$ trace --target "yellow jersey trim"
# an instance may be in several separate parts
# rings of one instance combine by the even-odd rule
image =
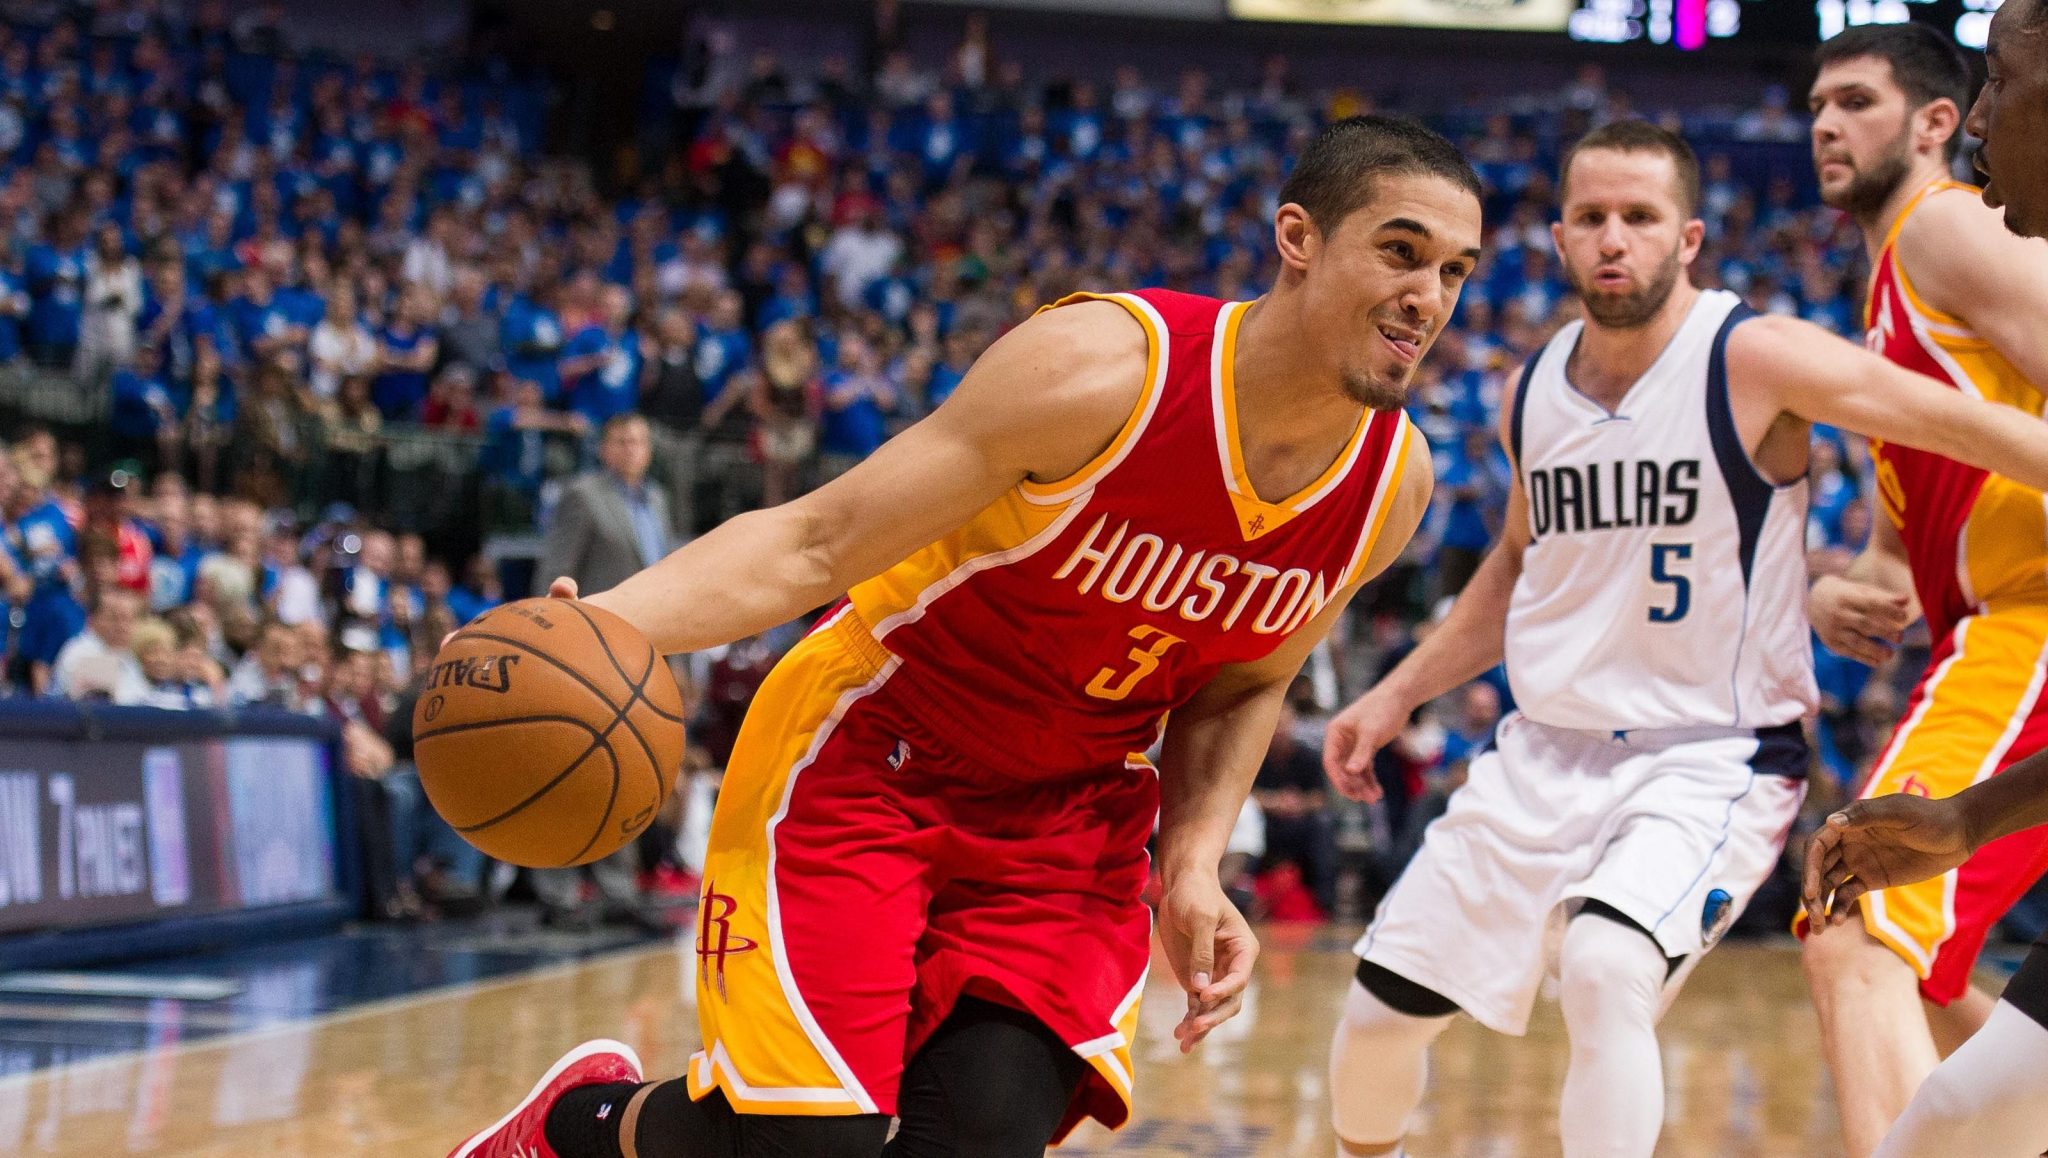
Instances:
[[[1106,476],[1125,457],[1151,419],[1161,395],[1167,360],[1166,323],[1149,303],[1128,293],[1098,294],[1079,291],[1040,309],[1040,313],[1082,301],[1111,301],[1125,308],[1140,324],[1147,336],[1147,363],[1142,393],[1121,430],[1108,446],[1076,472],[1058,480],[1040,483],[1027,478],[1019,486],[1024,496],[1033,503],[1052,504],[1068,500]]]
[[[1410,445],[1415,429],[1404,413],[1399,413],[1400,426],[1398,435],[1389,449],[1388,461],[1383,468],[1363,535],[1352,564],[1346,573],[1345,586],[1358,582],[1384,528],[1393,503],[1404,483]]]
[[[1910,217],[1926,198],[1937,192],[1956,190],[1978,195],[1980,189],[1945,177],[1930,183],[1917,192],[1897,216],[1888,231],[1881,252],[1889,254],[1895,279],[1913,309],[1932,327],[1940,327],[1939,338],[1960,345],[1989,345],[1987,341],[1978,337],[1963,319],[1931,307],[1918,293],[1904,265],[1897,257],[1896,243]]]
[[[1217,337],[1212,349],[1212,403],[1216,419],[1219,451],[1228,491],[1243,539],[1251,541],[1273,531],[1313,505],[1337,485],[1354,463],[1376,413],[1366,408],[1342,451],[1320,476],[1283,501],[1269,502],[1258,495],[1246,470],[1238,423],[1234,370],[1238,331],[1252,303],[1239,302],[1227,304],[1219,315]]]

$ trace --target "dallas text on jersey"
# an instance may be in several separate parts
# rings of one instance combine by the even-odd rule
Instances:
[[[1644,461],[1549,467],[1530,471],[1527,489],[1533,535],[1539,540],[1548,534],[1649,526],[1685,526],[1698,514],[1700,463],[1698,459],[1681,459],[1666,464]]]

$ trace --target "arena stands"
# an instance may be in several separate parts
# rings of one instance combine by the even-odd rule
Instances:
[[[349,770],[386,788],[397,882],[437,857],[459,900],[477,881],[457,842],[438,839],[406,764],[401,690],[448,630],[531,583],[520,567],[561,481],[593,463],[595,429],[634,408],[653,422],[656,474],[683,538],[832,478],[941,401],[1003,330],[1067,292],[1158,285],[1242,298],[1271,278],[1270,220],[1290,152],[1324,119],[1372,107],[1372,92],[1296,81],[1283,58],[1236,76],[1120,69],[1098,76],[1001,56],[984,20],[941,57],[895,49],[870,63],[777,53],[716,22],[699,27],[683,62],[655,76],[648,114],[666,148],[614,170],[543,150],[545,82],[295,49],[276,4],[236,10],[209,0],[180,18],[152,0],[98,0],[0,24],[0,507],[7,691],[197,708],[257,702],[342,720]],[[1802,123],[1782,93],[1744,109],[1661,106],[1587,68],[1568,87],[1514,99],[1445,100],[1435,122],[1466,145],[1487,183],[1487,257],[1417,388],[1412,412],[1437,454],[1439,505],[1412,552],[1309,673],[1301,729],[1364,684],[1468,574],[1502,517],[1508,474],[1491,434],[1504,378],[1575,310],[1549,243],[1555,157],[1575,136],[1609,118],[1643,113],[1682,126],[1705,157],[1708,242],[1695,277],[1738,290],[1757,308],[1856,329],[1863,261],[1853,230],[1811,199]],[[1865,449],[1833,436],[1816,462],[1815,566],[1841,567],[1867,529]],[[1392,774],[1398,801],[1428,806],[1492,705],[1466,697],[1421,721]],[[1827,656],[1830,702],[1823,742],[1837,779],[1853,776],[1891,688]],[[1339,850],[1400,848],[1416,829],[1403,818],[1330,813]],[[709,713],[730,713],[734,666],[699,656]],[[394,882],[390,911],[420,911],[415,889]]]

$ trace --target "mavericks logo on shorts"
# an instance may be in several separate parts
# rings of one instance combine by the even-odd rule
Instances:
[[[1731,894],[1721,888],[1713,888],[1707,895],[1702,915],[1703,948],[1710,948],[1718,942],[1732,924],[1735,915]]]

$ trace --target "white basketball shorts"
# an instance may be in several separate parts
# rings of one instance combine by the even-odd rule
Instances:
[[[1808,749],[1798,723],[1760,730],[1719,728],[1599,733],[1549,727],[1512,713],[1499,726],[1495,747],[1472,761],[1467,784],[1453,794],[1446,813],[1428,828],[1423,845],[1386,897],[1355,951],[1364,959],[1444,996],[1492,1030],[1522,1035],[1543,980],[1551,972],[1566,920],[1588,899],[1606,904],[1650,932],[1668,958],[1692,960],[1712,946],[1774,869],[1805,792]]]

